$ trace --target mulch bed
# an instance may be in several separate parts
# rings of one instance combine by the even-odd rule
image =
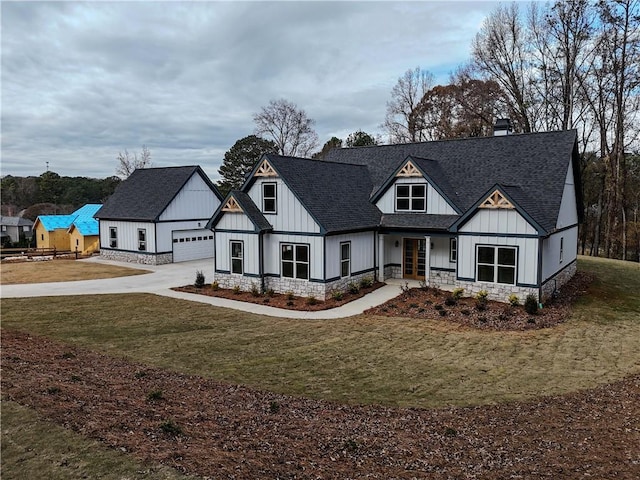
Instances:
[[[560,289],[559,294],[552,302],[548,303],[534,315],[528,314],[522,306],[513,306],[500,302],[488,301],[485,310],[478,310],[475,298],[460,298],[454,305],[447,305],[447,297],[451,297],[451,293],[432,288],[412,288],[393,299],[379,306],[369,309],[365,313],[369,314],[396,317],[425,318],[445,321],[480,329],[505,330],[530,330],[550,327],[563,322],[569,317],[571,306],[577,298],[585,293],[595,277],[591,273],[578,271],[574,277]]]
[[[311,300],[307,297],[300,297],[291,295],[275,293],[269,294],[254,293],[245,291],[235,291],[230,289],[214,288],[210,285],[206,285],[202,287],[197,287],[190,285],[172,288],[173,290],[216,297],[292,310],[307,311],[317,311],[331,309],[345,304],[358,299],[384,285],[382,282],[374,282],[371,286],[365,287],[360,287],[358,293],[344,292],[341,299],[331,298],[324,300],[314,298]]]
[[[590,390],[528,402],[517,402],[490,406],[425,410],[374,406],[349,406],[264,392],[136,364],[24,333],[2,330],[2,396],[35,409],[46,418],[146,462],[161,463],[187,473],[218,479],[295,478],[299,479],[368,478],[379,479],[546,478],[561,479],[592,478],[638,479],[640,472],[640,375]]]

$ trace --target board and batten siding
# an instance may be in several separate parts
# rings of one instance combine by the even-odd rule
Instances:
[[[347,242],[351,243],[350,251],[351,255],[351,274],[370,270],[373,276],[375,263],[374,255],[375,241],[375,236],[374,232],[362,232],[360,233],[338,235],[327,237],[326,244],[326,257],[327,261],[326,272],[327,279],[338,278],[341,274],[341,243]]]
[[[577,257],[578,239],[578,225],[574,227],[554,234],[549,237],[544,239],[542,243],[542,278],[543,282],[547,279],[553,276],[560,270],[575,261]],[[562,238],[563,250],[562,261],[560,261],[560,248]]]
[[[506,246],[517,247],[517,284],[537,285],[538,238],[497,237],[493,236],[471,235],[463,235],[458,237],[458,269],[457,274],[460,279],[476,279],[476,245]]]
[[[158,253],[171,252],[173,248],[172,244],[174,231],[191,230],[195,230],[202,229],[203,234],[210,234],[211,231],[203,228],[209,219],[202,219],[200,220],[192,220],[168,222],[158,223],[156,227],[158,238],[157,245]]]
[[[410,178],[399,178],[393,183],[376,203],[376,205],[382,213],[395,213],[395,193],[396,189],[395,185],[408,184],[427,184],[427,204],[425,213],[430,214],[456,215],[457,213],[441,195],[434,189],[432,185],[423,178],[412,177]]]
[[[455,269],[455,262],[450,262],[450,238],[446,237],[431,237],[431,243],[433,247],[430,254],[430,267],[441,269]]]
[[[245,274],[255,275],[259,275],[259,234],[226,232],[215,232],[215,269],[230,272],[231,268],[231,249],[230,245],[231,241],[241,241],[243,244],[243,269]]]
[[[570,161],[567,173],[561,202],[556,227],[558,230],[569,226],[576,225],[578,222],[576,196],[572,164]]]
[[[254,231],[255,227],[249,218],[244,213],[236,212],[224,212],[224,213],[218,222],[215,228],[217,230],[225,230],[246,231]]]
[[[256,180],[247,193],[261,212],[262,210],[262,183],[274,183],[277,185],[276,214],[263,213],[268,222],[273,226],[274,231],[304,233],[320,233],[320,227],[295,195],[280,178],[267,178]]]
[[[165,221],[188,219],[205,219],[205,224],[218,207],[220,205],[220,201],[215,194],[200,175],[195,173],[187,182],[159,217],[160,222]]]
[[[527,222],[516,210],[510,209],[478,209],[476,213],[459,229],[460,232],[483,233],[512,234],[516,234],[537,235],[536,229]]]
[[[171,246],[164,250],[160,250],[156,251],[155,224],[150,222],[137,222],[109,220],[100,220],[100,242],[101,248],[110,249],[110,227],[117,227],[117,236],[118,244],[116,250],[122,250],[136,252],[138,251],[138,229],[146,229],[146,252],[153,253],[171,251]],[[169,234],[169,242],[171,241]]]
[[[288,234],[267,234],[264,239],[264,270],[266,274],[279,276],[281,273],[281,267],[280,260],[282,243],[303,244],[309,245],[310,266],[310,279],[324,279],[324,246],[323,237],[317,236],[296,235]]]

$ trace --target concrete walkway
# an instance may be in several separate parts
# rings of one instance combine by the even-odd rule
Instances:
[[[337,319],[360,314],[367,309],[381,304],[401,294],[400,285],[404,285],[404,281],[394,281],[356,300],[332,309],[312,312],[283,309],[269,306],[220,298],[174,291],[171,287],[193,284],[197,271],[203,271],[206,281],[213,279],[213,265],[211,260],[200,260],[156,266],[132,264],[105,260],[97,257],[77,261],[92,262],[149,270],[146,274],[105,279],[20,285],[0,285],[0,298],[7,298],[77,295],[116,294],[125,293],[148,293],[191,301],[263,315],[282,318],[303,319]]]

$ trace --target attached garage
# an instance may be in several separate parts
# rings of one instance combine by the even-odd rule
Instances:
[[[172,237],[173,253],[173,262],[181,262],[206,258],[212,258],[214,255],[214,237],[212,231],[205,229],[198,229],[196,230],[191,230],[173,231]]]

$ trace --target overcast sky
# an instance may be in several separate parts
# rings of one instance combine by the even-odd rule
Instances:
[[[434,73],[439,83],[447,83],[450,73],[469,58],[470,44],[485,18],[498,2],[99,2],[1,2],[2,147],[1,175],[39,175],[48,168],[64,176],[104,177],[114,175],[118,151],[139,152],[144,143],[151,150],[153,166],[200,165],[214,181],[225,152],[239,139],[254,132],[252,116],[272,99],[286,98],[314,118],[321,145],[334,135],[342,138],[359,129],[378,135],[392,87],[407,69],[419,66]]]

